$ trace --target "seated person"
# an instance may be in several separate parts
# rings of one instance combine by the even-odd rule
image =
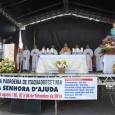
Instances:
[[[58,54],[57,50],[56,50],[54,45],[52,45],[50,50],[50,54],[53,55],[58,55]]]
[[[69,49],[67,43],[65,43],[63,48],[61,50],[59,54],[62,55],[70,55],[71,53],[70,47]]]

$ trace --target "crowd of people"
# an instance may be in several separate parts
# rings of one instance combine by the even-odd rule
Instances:
[[[103,63],[102,61],[103,57],[101,53],[101,49],[103,46],[101,43],[98,48],[97,47],[93,53],[93,50],[88,46],[90,45],[86,45],[86,49],[83,50],[83,48],[79,48],[79,44],[78,46],[77,44],[75,48],[72,48],[72,50],[69,48],[67,43],[65,43],[64,46],[59,52],[59,54],[57,50],[56,50],[54,45],[53,44],[49,50],[49,48],[45,48],[45,46],[42,47],[42,50],[40,50],[36,47],[38,46],[36,45],[33,47],[35,48],[30,51],[26,45],[23,51],[19,50],[17,54],[17,64],[23,62],[22,64],[23,66],[23,71],[30,71],[30,55],[32,58],[31,71],[34,72],[36,71],[37,64],[39,59],[40,55],[73,55],[82,54],[86,55],[86,59],[87,65],[89,71],[93,71],[92,61],[92,57],[93,55],[96,56],[96,70],[98,71],[102,71],[103,67]]]

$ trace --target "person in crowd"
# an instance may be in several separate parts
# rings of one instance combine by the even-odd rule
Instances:
[[[103,61],[102,63],[103,57],[103,53],[102,55],[101,50],[103,46],[104,45],[100,44],[99,47],[96,48],[94,52],[94,53],[96,57],[96,71],[102,71],[103,69]]]
[[[45,47],[46,46],[43,46],[41,52],[40,50],[40,55],[44,55],[47,54]]]
[[[71,53],[71,52],[70,48],[69,48],[67,43],[65,43],[63,48],[61,50],[59,54],[64,55],[70,55]]]
[[[75,46],[76,47],[72,49],[72,54],[80,54],[81,52],[81,51],[78,44]]]
[[[40,54],[40,52],[38,48],[37,49],[37,45],[35,45],[33,50],[31,51],[32,61],[32,72],[35,72],[36,70],[37,65]]]
[[[22,54],[24,55],[22,55],[23,57],[23,71],[29,71],[30,63],[29,64],[30,56],[30,51],[29,51],[27,46],[25,46],[25,49]]]
[[[56,50],[54,45],[52,45],[50,50],[50,54],[53,55],[58,55],[58,54],[57,50]]]
[[[86,45],[86,49],[84,51],[85,56],[86,54],[86,58],[87,66],[89,71],[92,71],[92,59],[93,53],[92,49],[90,49],[89,45]]]

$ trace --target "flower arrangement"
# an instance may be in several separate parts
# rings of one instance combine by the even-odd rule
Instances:
[[[65,60],[59,59],[61,60],[57,60],[55,64],[57,66],[55,67],[62,68],[66,68],[67,66],[67,61]]]
[[[15,69],[15,64],[12,60],[11,62],[8,58],[0,62],[0,73],[13,73]]]
[[[111,51],[112,49],[110,45],[111,44],[108,44],[100,50],[102,51],[100,52],[105,53]]]
[[[101,50],[102,53],[105,53],[111,51],[115,49],[115,39],[113,38],[111,38],[113,37],[109,35],[107,36],[106,37],[106,38],[102,40],[103,44],[103,48]]]
[[[60,74],[64,74],[65,73],[65,69],[67,66],[67,61],[65,60],[59,59],[61,60],[57,60],[55,64],[56,66],[57,68],[58,66],[58,70]]]

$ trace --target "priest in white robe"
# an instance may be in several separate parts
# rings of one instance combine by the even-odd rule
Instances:
[[[39,57],[40,57],[40,52],[38,48],[37,49],[37,45],[35,45],[33,50],[31,51],[32,61],[32,72],[35,72],[36,70],[37,65]]]
[[[25,46],[25,50],[23,52],[23,70],[25,71],[29,71],[30,64],[29,59],[30,61],[30,51],[29,51],[27,46]]]
[[[70,55],[71,53],[71,52],[70,48],[69,48],[67,43],[65,43],[63,48],[61,50],[59,54],[62,55]]]
[[[46,55],[47,53],[45,47],[46,46],[43,46],[41,52],[40,50],[40,55]]]
[[[75,48],[72,49],[72,55],[81,54],[81,51],[78,44],[77,46],[76,44]]]
[[[4,60],[4,48],[6,43],[6,39],[4,38],[1,44],[1,54],[0,52],[2,60]]]
[[[52,45],[50,50],[50,54],[53,55],[58,55],[58,54],[57,50],[56,50],[54,45]]]
[[[103,57],[101,51],[101,50],[103,46],[101,43],[98,48],[95,49],[94,53],[96,57],[96,71],[102,71],[103,69],[103,61],[102,63]]]
[[[0,62],[2,59],[2,42],[0,37]]]
[[[88,70],[91,71],[93,70],[92,65],[92,59],[93,53],[92,49],[89,48],[89,45],[86,45],[86,49],[84,51],[85,56],[86,54],[86,59]]]

